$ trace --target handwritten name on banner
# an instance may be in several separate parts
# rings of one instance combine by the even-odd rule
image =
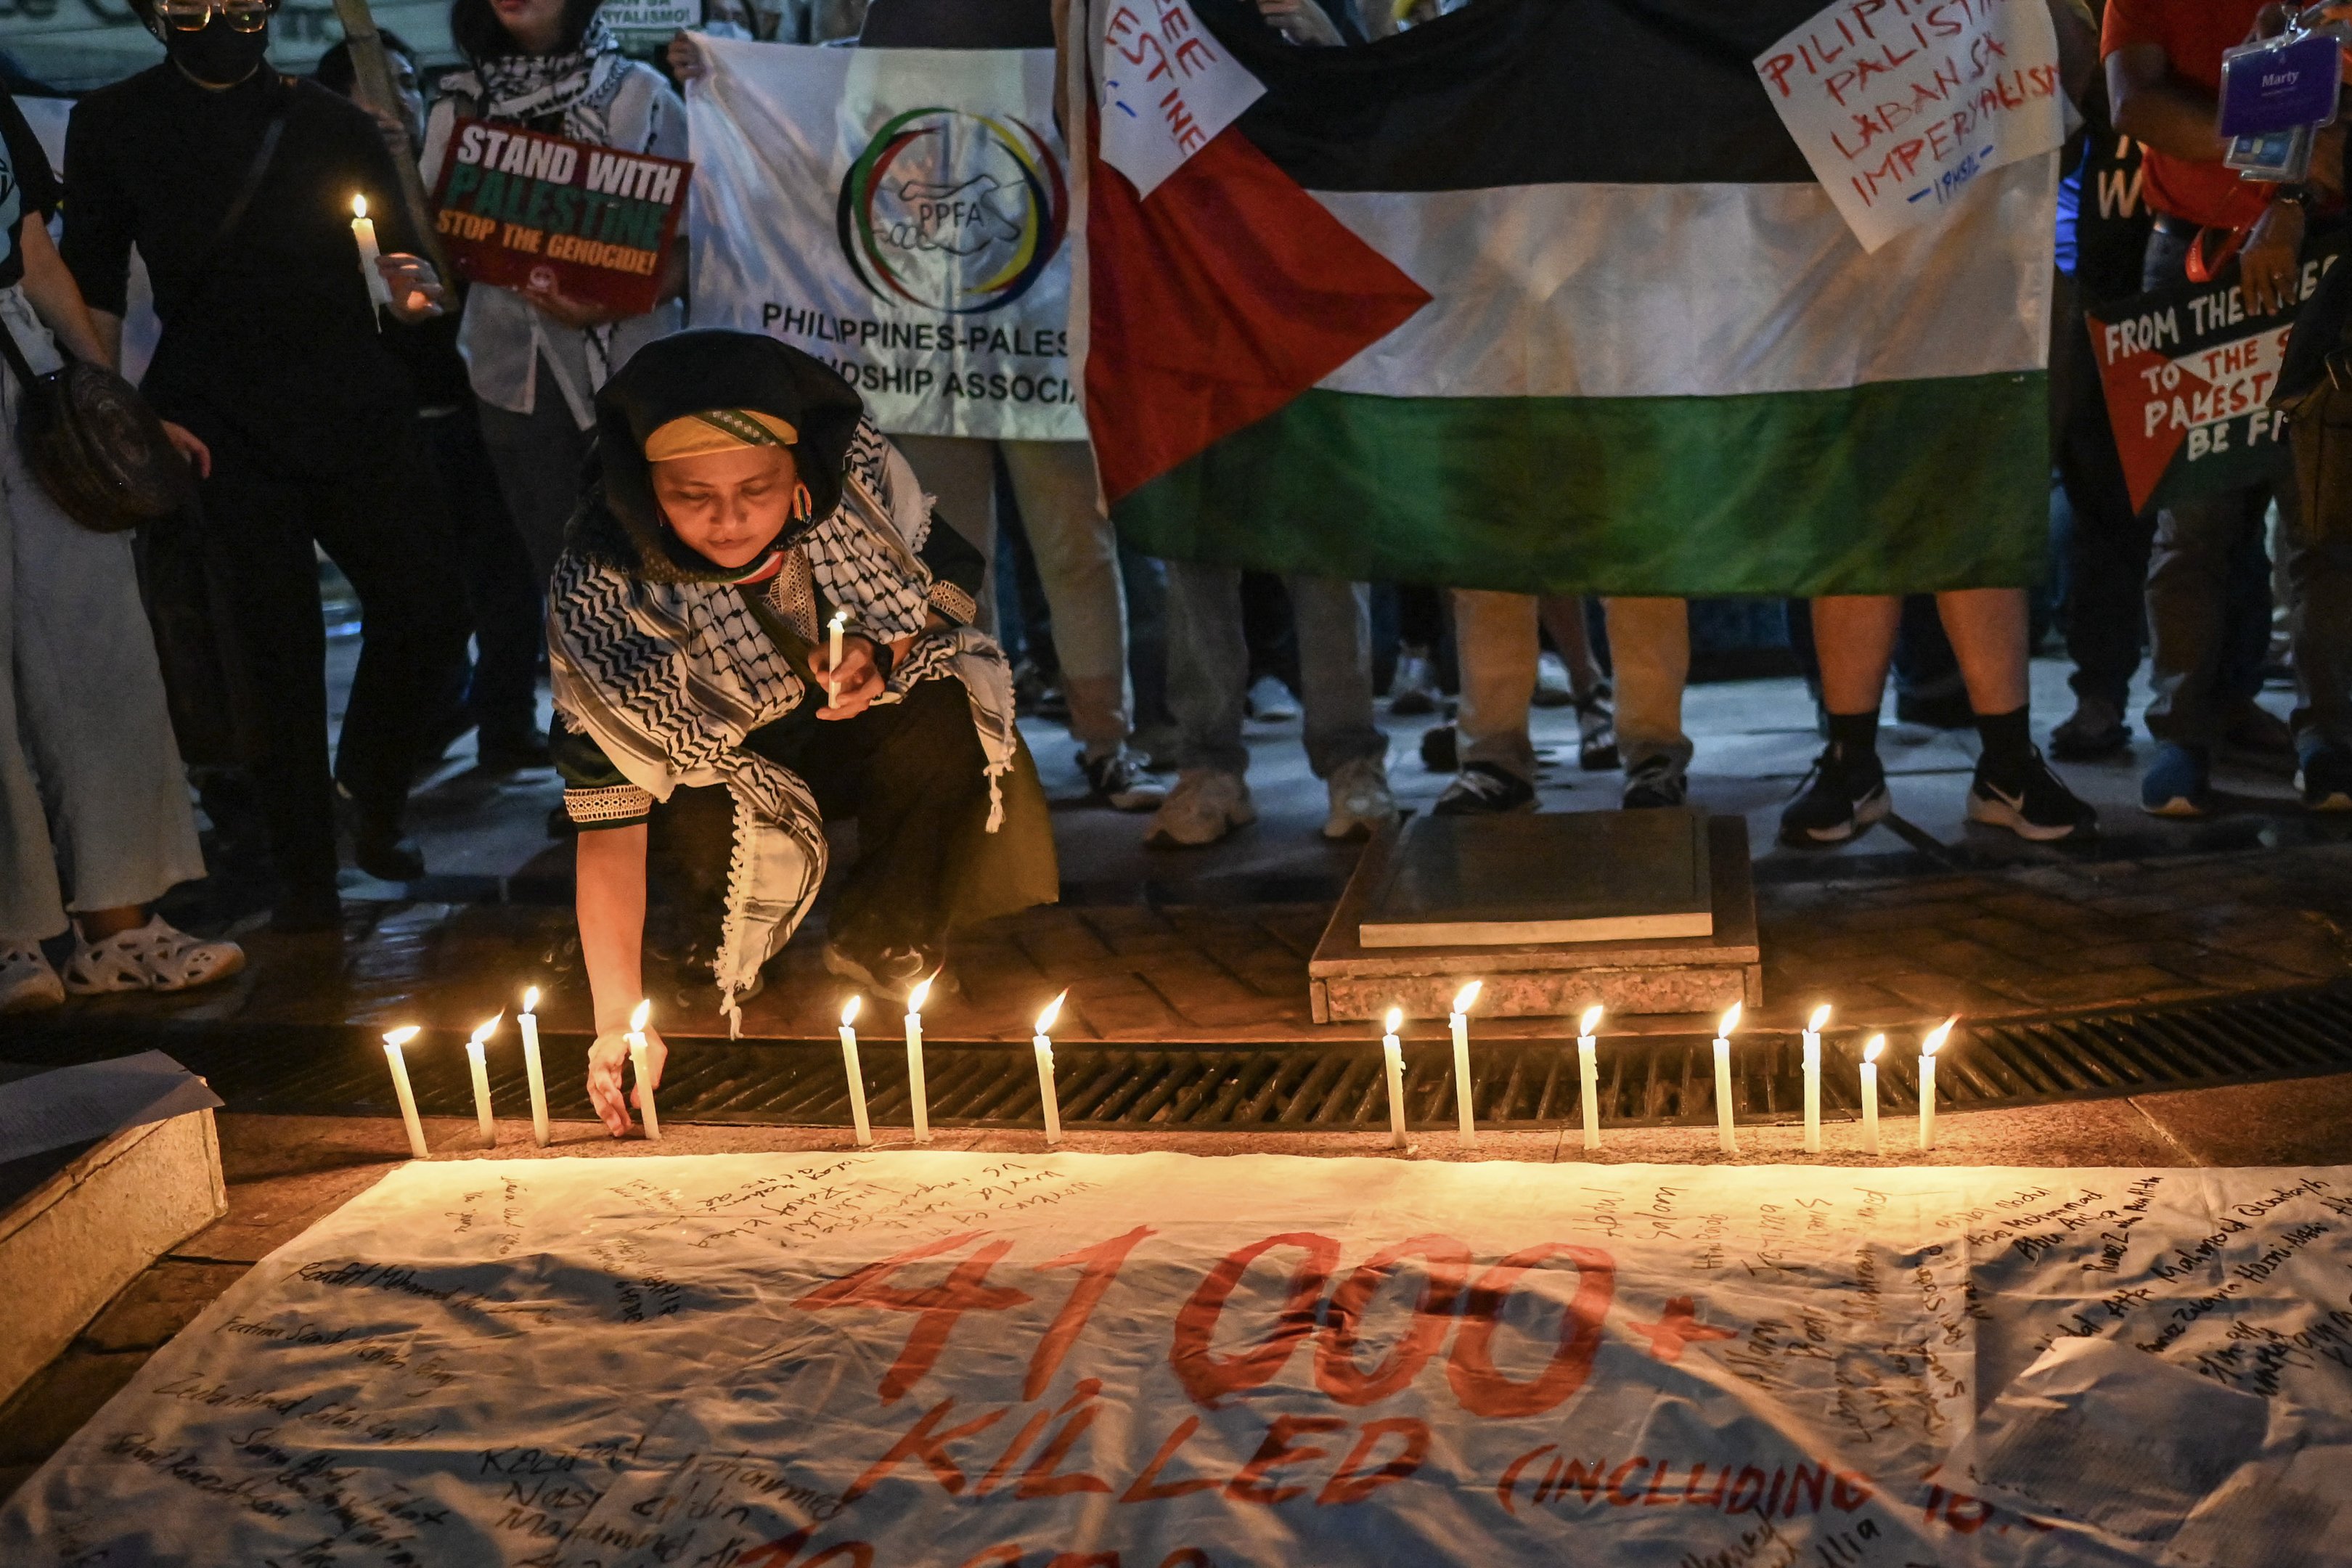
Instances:
[[[1787,129],[1865,250],[1874,252],[1898,232],[1932,223],[1988,170],[2056,149],[2064,135],[2056,39],[2043,0],[1838,0],[1753,61]]]
[[[1097,85],[1102,158],[1126,175],[1145,198],[1265,93],[1263,83],[1223,49],[1200,25],[1187,0],[1095,0],[1095,79]]]
[[[100,1561],[743,1568],[1202,1568],[1369,1563],[1885,1565],[2347,1563],[2352,1532],[2310,1526],[2352,1455],[2341,1412],[2352,1397],[2352,1172],[1743,1169],[894,1152],[412,1164],[258,1266],[180,1335],[0,1510],[0,1561],[18,1568]]]

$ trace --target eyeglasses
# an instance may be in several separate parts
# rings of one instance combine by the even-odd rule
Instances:
[[[218,14],[231,30],[243,33],[259,32],[267,26],[271,8],[268,0],[157,0],[155,10],[166,26],[175,31],[191,32],[205,29],[213,15]]]

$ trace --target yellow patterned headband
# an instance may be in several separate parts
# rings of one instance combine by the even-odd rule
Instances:
[[[789,447],[797,445],[798,430],[787,421],[752,409],[711,409],[674,419],[657,427],[645,441],[645,455],[650,463],[759,447]]]

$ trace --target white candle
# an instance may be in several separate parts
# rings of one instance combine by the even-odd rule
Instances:
[[[1382,1045],[1388,1100],[1391,1123],[1392,1145],[1401,1149],[1408,1146],[1405,1115],[1402,1095],[1402,1068],[1400,1041],[1397,1033],[1402,1019],[1401,1009],[1392,1007],[1386,1015]]]
[[[519,1022],[524,1056],[535,1142],[540,1147],[546,1147],[551,1141],[550,1121],[542,1062],[539,1041],[535,1007],[540,993],[536,986],[526,989]]]
[[[1957,1022],[1956,1016],[1948,1019],[1927,1036],[1923,1041],[1919,1059],[1919,1103],[1917,1142],[1919,1150],[1927,1151],[1934,1148],[1936,1127],[1936,1057]]]
[[[496,1133],[487,1070],[486,1043],[502,1018],[502,1015],[478,1026],[466,1044],[479,1128],[486,1146],[496,1146]]]
[[[1458,1124],[1458,1142],[1464,1149],[1476,1146],[1473,1090],[1468,1047],[1468,1013],[1482,990],[1482,982],[1473,981],[1456,994],[1448,1018],[1452,1036]]]
[[[385,307],[393,303],[389,288],[378,267],[380,253],[374,224],[368,215],[365,196],[354,195],[352,204],[353,215],[352,228],[358,250],[362,271],[373,307]]]
[[[924,1068],[920,1013],[931,984],[931,979],[925,979],[909,993],[905,1018],[905,1032],[914,1142],[928,1142],[930,1139]]]
[[[1822,1148],[1821,1123],[1821,1031],[1831,1016],[1832,1008],[1826,1004],[1815,1008],[1802,1035],[1804,1133],[1804,1149],[1810,1152],[1820,1152]]]
[[[843,1006],[839,1033],[855,1128],[856,1142],[859,1147],[869,1147],[873,1142],[864,1087],[856,1037],[853,1026],[860,1008],[861,999],[854,994]]]
[[[643,1032],[649,1017],[650,1001],[641,1000],[630,1017],[630,1028],[626,1037],[646,1139],[659,1142],[662,1137],[650,1069],[649,1046]]]
[[[845,610],[837,610],[829,621],[829,672],[837,672],[844,654],[844,635],[849,613]],[[829,705],[837,704],[839,696],[839,681],[837,673],[829,673],[827,684]]]
[[[1863,1147],[1865,1152],[1875,1155],[1880,1152],[1878,1082],[1877,1058],[1885,1048],[1885,1037],[1881,1034],[1873,1036],[1865,1046],[1860,1073]]]
[[[1066,990],[1050,1002],[1037,1018],[1033,1041],[1039,1081],[1047,1143],[1054,1146],[1061,1141],[1061,1124],[1049,1032],[1067,994]]]
[[[383,1037],[390,1071],[414,1158],[425,1158],[428,1152],[410,1079],[405,1066],[403,1047],[421,1032],[417,1026],[406,1026],[388,1032]]]
[[[1578,1041],[1583,1146],[1590,1151],[1601,1147],[1597,1090],[1596,1028],[1603,1015],[1602,1007],[1595,1005],[1587,1009],[1580,1017]]]
[[[1729,1052],[1729,1036],[1738,1024],[1743,1006],[1736,1002],[1720,1020],[1717,1037],[1713,1041],[1716,1101],[1717,1113],[1719,1151],[1727,1154],[1736,1154],[1738,1151],[1735,1125]]]

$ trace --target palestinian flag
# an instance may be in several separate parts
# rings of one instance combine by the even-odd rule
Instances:
[[[1248,0],[1192,0],[1202,24],[1266,86],[1264,96],[1147,197],[1097,157],[1087,186],[1087,410],[1107,492],[1125,536],[1151,552],[1286,571],[1514,590],[1702,595],[1901,592],[2028,584],[2039,575],[2047,528],[2046,356],[2056,159],[2038,157],[1980,176],[1939,224],[1864,254],[1784,130],[1750,61],[1820,7],[1814,0],[1485,0],[1391,40],[1349,49],[1286,47],[1254,23]]]

